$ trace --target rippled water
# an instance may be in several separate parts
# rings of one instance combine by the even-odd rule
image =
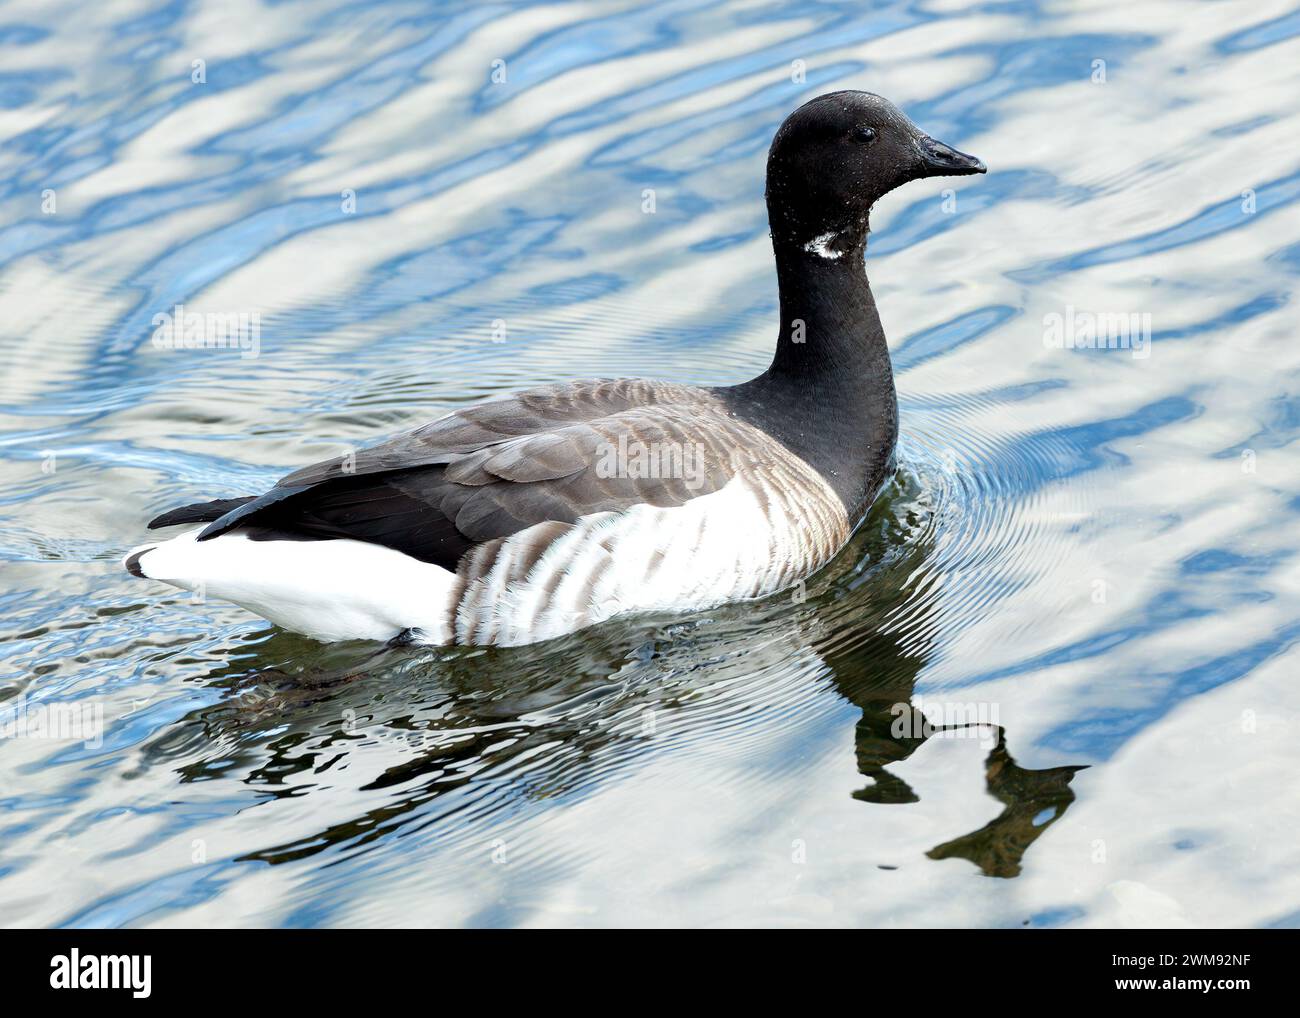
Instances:
[[[1299,920],[1296,641],[1300,633],[1297,286],[1300,269],[1300,11],[1288,2],[914,3],[255,4],[9,3],[0,14],[0,451],[0,691],[11,716],[102,718],[102,738],[9,737],[0,742],[0,922],[16,925],[692,924],[941,925],[1295,925]],[[793,604],[789,595],[688,617],[636,618],[522,650],[433,652],[310,643],[225,606],[128,577],[117,563],[154,513],[183,501],[257,491],[285,471],[498,392],[572,376],[643,374],[717,385],[764,368],[775,336],[776,293],[762,201],[763,156],[776,124],[805,97],[846,86],[888,94],[933,135],[986,159],[988,177],[910,184],[878,205],[867,263],[898,368],[902,434],[898,474],[847,551]],[[153,316],[175,307],[261,315],[260,353],[155,349]],[[1145,349],[1056,349],[1044,341],[1051,315],[1129,312],[1151,317]],[[907,702],[951,728],[900,728]]]

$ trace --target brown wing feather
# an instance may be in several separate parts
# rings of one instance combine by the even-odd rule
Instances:
[[[584,516],[646,503],[661,507],[678,505],[722,487],[754,457],[753,445],[764,436],[733,418],[707,390],[638,380],[598,381],[546,387],[461,411],[357,454],[354,462],[332,460],[310,465],[282,479],[269,493],[210,525],[201,539],[247,523],[317,537],[349,537],[390,547],[452,569],[469,548],[547,522],[572,523]]]

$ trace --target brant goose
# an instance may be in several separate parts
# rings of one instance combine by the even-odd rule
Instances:
[[[162,543],[134,548],[123,561],[128,572],[238,604],[283,627],[325,641],[360,638],[423,644],[516,645],[556,637],[625,612],[690,609],[774,593],[812,574],[839,552],[885,482],[898,428],[889,352],[864,267],[869,213],[875,200],[907,181],[931,176],[983,173],[985,164],[928,137],[890,102],[868,92],[842,91],[816,97],[791,114],[776,132],[767,163],[767,203],[779,284],[781,324],[774,360],[763,375],[733,387],[703,388],[651,380],[586,380],[541,387],[460,411],[348,457],[304,466],[259,496],[186,505],[155,518],[149,528],[205,523]]]

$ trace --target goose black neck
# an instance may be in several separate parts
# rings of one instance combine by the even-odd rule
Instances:
[[[893,382],[886,342],[866,273],[861,245],[836,253],[831,241],[824,246],[825,255],[808,251],[794,243],[775,245],[781,316],[776,353],[768,374],[796,383],[831,385],[835,393],[845,397],[855,392],[873,391],[882,380]]]
[[[833,239],[805,245],[779,239],[774,242],[780,298],[781,320],[776,352],[767,372],[729,391],[734,412],[764,429],[815,468],[836,491],[855,520],[870,505],[888,470],[897,433],[897,405],[888,348],[864,267],[864,240],[837,252]]]

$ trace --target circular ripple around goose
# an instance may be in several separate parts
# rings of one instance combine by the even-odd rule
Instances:
[[[1009,594],[1047,578],[1058,564],[1057,551],[1067,543],[1068,529],[1048,493],[1070,452],[1069,441],[1058,432],[1016,429],[1014,415],[1005,405],[997,407],[1002,430],[996,435],[982,431],[974,421],[994,405],[990,400],[973,397],[949,401],[940,406],[924,404],[903,417],[904,436],[898,451],[898,473],[892,489],[884,493],[864,528],[882,527],[882,517],[892,521],[893,539],[901,543],[893,557],[909,563],[902,576],[879,576],[882,564],[867,556],[858,566],[877,576],[878,585],[899,584],[899,597],[882,622],[907,645],[917,648],[935,645],[941,632],[949,643],[955,634],[980,624]],[[1087,495],[1076,488],[1071,495],[1073,505]]]

